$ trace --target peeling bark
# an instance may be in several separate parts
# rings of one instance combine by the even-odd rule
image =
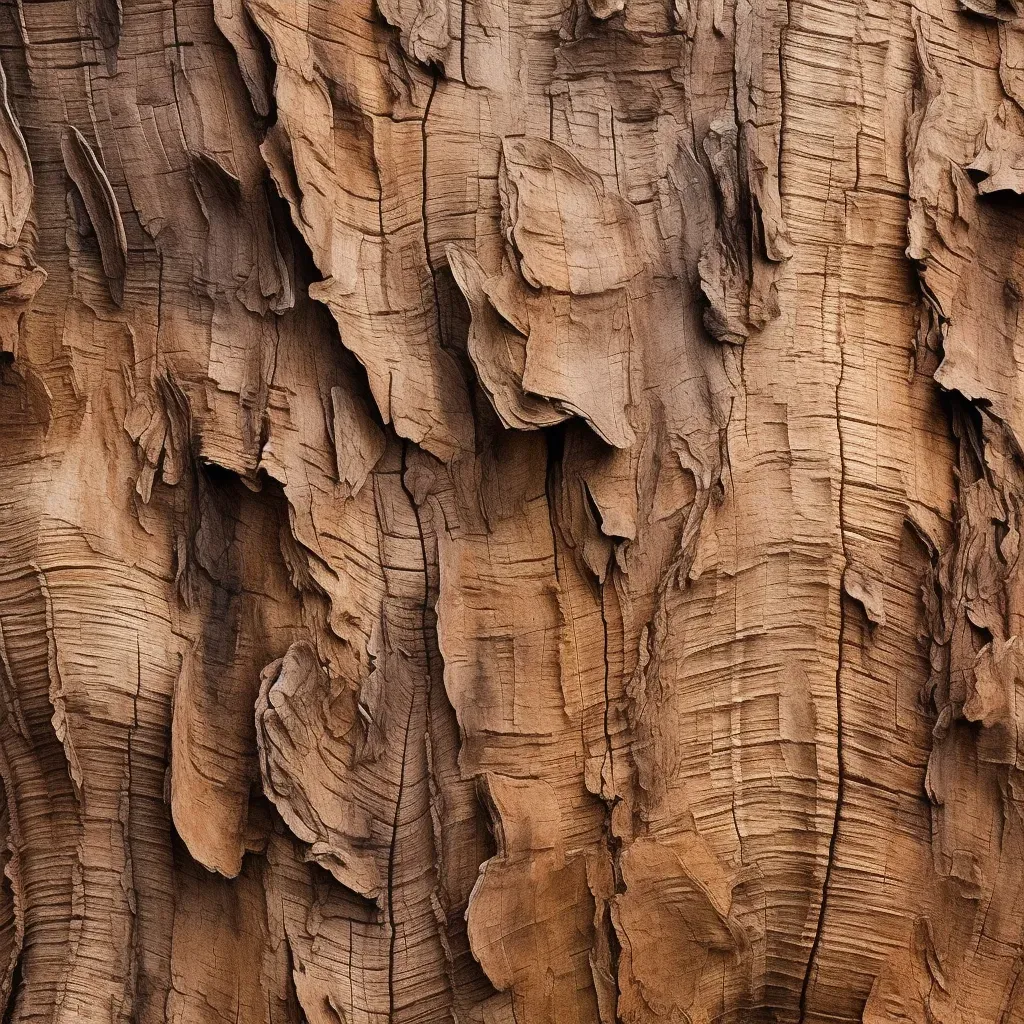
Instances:
[[[10,1024],[237,1024],[825,1022],[983,1024],[1024,1020],[1024,613],[1024,348],[1017,350],[1024,271],[1024,9],[1016,0],[674,0],[359,0],[317,6],[302,0],[63,0],[5,6],[0,39],[0,1007]]]

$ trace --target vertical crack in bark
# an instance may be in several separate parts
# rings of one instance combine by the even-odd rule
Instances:
[[[388,978],[389,1008],[389,1021],[395,1021],[395,995],[394,978],[397,938],[397,928],[394,910],[394,871],[397,848],[397,842],[403,793],[404,789],[409,736],[415,703],[415,692],[411,700],[404,733],[402,757],[392,834],[389,853],[387,889],[389,933]]]
[[[421,212],[424,252],[427,269],[430,275],[438,341],[442,347],[446,347],[443,332],[440,300],[435,269],[432,263],[429,236],[428,212],[428,120],[437,89],[441,73],[435,68],[432,72],[431,88],[425,105],[421,125],[422,158],[421,163]],[[406,454],[403,448],[403,461]]]
[[[15,1019],[17,1007],[22,991],[22,982],[24,970],[24,964],[25,950],[23,945],[17,956],[11,976],[11,985],[7,1003],[2,1018],[2,1024],[11,1024]]]
[[[835,678],[836,712],[836,755],[837,777],[835,806],[816,926],[802,983],[799,1002],[800,1022],[806,1020],[807,1004],[819,949],[825,927],[843,804],[845,784],[845,772],[843,738],[843,653],[846,634],[846,599],[841,575],[839,586],[839,621],[837,659]],[[841,395],[845,373],[845,361],[841,309],[837,321],[837,346],[839,358],[839,373],[834,394],[834,405],[839,455],[839,484],[838,505],[839,531],[844,573],[848,562],[845,529],[845,489],[846,485],[845,446],[842,422]],[[829,246],[826,252],[822,291],[822,310],[828,283],[828,262],[833,250]]]
[[[547,467],[545,478],[545,495],[548,508],[548,518],[551,535],[555,581],[560,593],[568,605],[568,614],[563,616],[563,620],[567,620],[571,631],[574,649],[579,650],[579,643],[576,627],[576,619],[569,590],[563,586],[561,571],[559,563],[559,541],[560,531],[557,523],[556,496],[555,486],[558,475],[558,461],[553,449],[554,431],[545,431]],[[581,750],[586,757],[585,698],[583,682],[577,669],[577,681],[580,703],[580,738]]]
[[[779,124],[779,142],[776,166],[776,173],[780,198],[786,194],[786,189],[783,154],[787,132],[787,108],[788,76],[786,70],[786,58],[789,31],[792,25],[792,0],[785,0],[786,16],[785,24],[781,26],[778,52],[780,85]]]
[[[395,992],[394,977],[397,947],[397,925],[394,909],[394,877],[402,803],[405,781],[411,726],[419,689],[414,689],[410,696],[410,703],[404,733],[401,765],[388,863],[387,890],[389,930],[388,982],[389,998],[389,1021],[395,1021]],[[425,682],[429,691],[432,673],[430,614],[430,583],[426,543],[419,507],[406,480],[409,441],[403,441],[399,477],[402,490],[415,517],[420,547],[423,576],[423,597],[421,611],[421,625],[423,649],[423,663],[426,674]]]
[[[605,604],[606,600],[606,587],[611,583],[614,560],[614,554],[609,554],[609,571],[605,578],[605,582],[600,584],[600,612],[602,624],[602,653],[604,665],[604,677],[603,681],[604,693],[603,725],[605,744],[605,757],[610,778],[612,792],[614,792],[614,767],[613,748],[609,728],[610,700],[610,676],[611,670],[609,656],[609,626]]]
[[[124,863],[122,878],[129,914],[128,926],[129,932],[125,945],[128,955],[125,983],[124,1002],[121,1009],[121,1019],[133,1019],[138,1013],[137,1001],[138,995],[139,951],[140,939],[138,913],[138,895],[136,887],[132,819],[136,805],[133,781],[133,762],[135,755],[135,737],[139,726],[138,703],[142,685],[141,660],[141,640],[136,632],[136,678],[134,691],[131,695],[132,705],[132,718],[127,730],[126,770],[123,795],[122,824],[122,839],[124,850]]]
[[[468,86],[466,75],[466,17],[469,0],[461,0],[460,9],[460,74],[462,82]]]

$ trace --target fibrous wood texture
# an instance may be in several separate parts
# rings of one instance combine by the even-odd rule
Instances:
[[[385,1024],[696,1024],[753,1022],[967,1024],[1024,1021],[1024,252],[1024,4],[1004,0],[8,0],[0,10],[0,996],[10,1024]]]

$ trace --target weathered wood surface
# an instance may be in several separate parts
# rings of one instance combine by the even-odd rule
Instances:
[[[758,1022],[964,1024],[1024,1021],[1024,329],[1024,3],[989,0],[8,0],[0,17],[0,739],[0,998],[11,1024],[381,1024],[394,1021],[565,1024]]]

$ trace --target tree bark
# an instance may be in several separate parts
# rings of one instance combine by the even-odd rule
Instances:
[[[1024,1023],[1024,326],[1024,4],[1015,0],[282,0],[8,0],[0,14],[0,812],[0,1003],[10,1024],[369,1024],[454,1021],[483,1024]]]

